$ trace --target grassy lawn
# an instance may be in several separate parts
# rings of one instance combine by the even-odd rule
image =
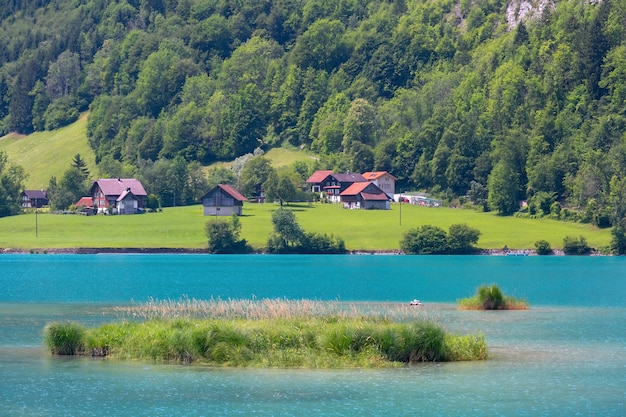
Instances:
[[[79,153],[94,177],[97,172],[94,152],[89,146],[86,135],[87,121],[87,115],[83,114],[77,122],[57,130],[46,132],[37,132],[27,136],[21,136],[13,134],[0,138],[0,149],[4,149],[9,157],[9,161],[23,167],[27,172],[26,189],[38,189],[47,188],[51,176],[56,176],[58,181],[67,169],[71,166],[74,156]]]
[[[346,210],[335,204],[300,204],[285,207],[295,211],[299,223],[306,231],[333,234],[342,237],[350,250],[398,250],[403,234],[410,229],[426,224],[439,226],[447,230],[451,224],[466,223],[482,232],[477,246],[486,249],[500,249],[506,245],[512,249],[533,249],[535,240],[548,240],[553,248],[561,248],[564,236],[584,236],[590,246],[597,248],[608,245],[611,232],[607,229],[602,230],[586,225],[548,220],[536,220],[501,217],[491,213],[481,213],[468,210],[422,207],[403,204],[400,225],[400,206],[395,203],[389,211]],[[123,216],[91,216],[39,214],[27,214],[0,219],[0,247],[21,249],[72,248],[82,247],[91,248],[171,248],[202,249],[207,247],[204,226],[209,219],[202,214],[202,206],[168,208],[159,213]],[[279,207],[273,204],[246,204],[241,220],[243,237],[256,248],[263,248],[272,230],[271,213]],[[39,236],[35,236],[35,220]]]
[[[302,161],[308,164],[312,163],[317,159],[315,156],[299,150],[280,147],[276,148],[272,148],[262,155],[269,160],[274,168],[277,169],[288,167],[297,161]],[[232,167],[234,161],[230,161],[226,162],[216,162],[203,168],[205,172],[214,167],[223,167],[229,169]]]
[[[264,154],[265,157],[271,161],[273,167],[277,169],[283,167],[292,165],[295,161],[302,161],[308,163],[313,163],[316,159],[316,157],[303,152],[296,149],[290,149],[282,147],[273,148]]]

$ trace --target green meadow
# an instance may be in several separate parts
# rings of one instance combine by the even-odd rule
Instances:
[[[53,131],[36,132],[27,136],[11,134],[0,138],[0,148],[6,152],[10,162],[23,167],[29,175],[26,181],[26,189],[36,189],[47,188],[51,175],[60,179],[65,171],[71,166],[74,156],[78,153],[86,163],[88,168],[93,175],[97,172],[94,152],[90,147],[86,136],[87,120],[87,115],[85,112],[77,122]]]
[[[591,247],[599,249],[610,243],[610,230],[597,228],[587,225],[563,222],[547,219],[523,219],[461,209],[433,208],[402,204],[392,204],[391,210],[348,210],[337,204],[316,204],[294,204],[284,207],[295,212],[298,222],[306,231],[333,234],[344,239],[347,249],[353,251],[397,251],[404,233],[410,229],[427,224],[438,226],[446,230],[451,224],[464,223],[481,231],[478,247],[484,249],[500,249],[506,246],[511,249],[534,249],[534,241],[547,240],[554,249],[561,248],[565,236],[584,236]],[[0,247],[24,250],[75,248],[156,248],[205,249],[207,245],[204,227],[209,218],[204,216],[201,205],[167,208],[161,212],[139,215],[117,216],[92,216],[31,213],[10,217],[0,218]],[[277,204],[256,204],[246,203],[244,207],[244,214],[241,218],[242,236],[256,249],[263,249],[272,231],[271,213],[279,208]]]

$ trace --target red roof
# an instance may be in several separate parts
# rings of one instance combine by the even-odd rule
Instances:
[[[81,207],[93,208],[94,205],[92,197],[83,197],[74,205],[77,207]]]
[[[327,176],[332,174],[334,172],[331,170],[318,170],[313,173],[306,181],[306,183],[321,183]]]
[[[364,191],[371,183],[367,182],[355,182],[343,191],[340,195],[357,195]]]
[[[354,183],[341,193],[340,192],[340,196],[355,196],[360,194],[362,199],[370,201],[375,200],[385,201],[390,199],[379,187],[372,183],[368,182],[358,182]]]
[[[365,178],[369,181],[372,181],[382,177],[386,175],[393,179],[393,180],[397,180],[397,178],[390,174],[386,171],[376,171],[374,172],[366,172],[362,174],[364,178]]]
[[[106,196],[119,196],[129,189],[136,196],[148,196],[140,181],[135,179],[123,179],[120,178],[116,179],[99,179],[93,185],[97,184]]]
[[[247,200],[245,196],[244,196],[238,191],[231,186],[230,185],[222,184],[218,184],[217,187],[221,189],[225,192],[230,195],[235,199],[242,202]]]

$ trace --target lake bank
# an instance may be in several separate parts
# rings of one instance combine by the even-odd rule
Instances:
[[[0,254],[70,254],[74,255],[89,254],[208,254],[207,249],[171,248],[117,248],[113,247],[101,248],[35,248],[29,249],[7,248],[0,248]],[[514,250],[492,249],[478,249],[475,253],[461,256],[538,256],[536,252],[530,249]],[[403,251],[397,250],[349,250],[344,255],[406,255]],[[565,256],[565,253],[559,249],[555,249],[551,255],[544,256]],[[589,256],[611,256],[602,254],[597,251],[593,251]],[[253,254],[267,254],[264,252],[253,252]],[[433,255],[445,257],[450,255]],[[424,256],[422,255],[407,255],[408,256]]]

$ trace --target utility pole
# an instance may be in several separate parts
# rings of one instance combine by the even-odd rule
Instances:
[[[39,199],[35,198],[35,210],[36,228],[36,237],[38,237],[38,200]]]

